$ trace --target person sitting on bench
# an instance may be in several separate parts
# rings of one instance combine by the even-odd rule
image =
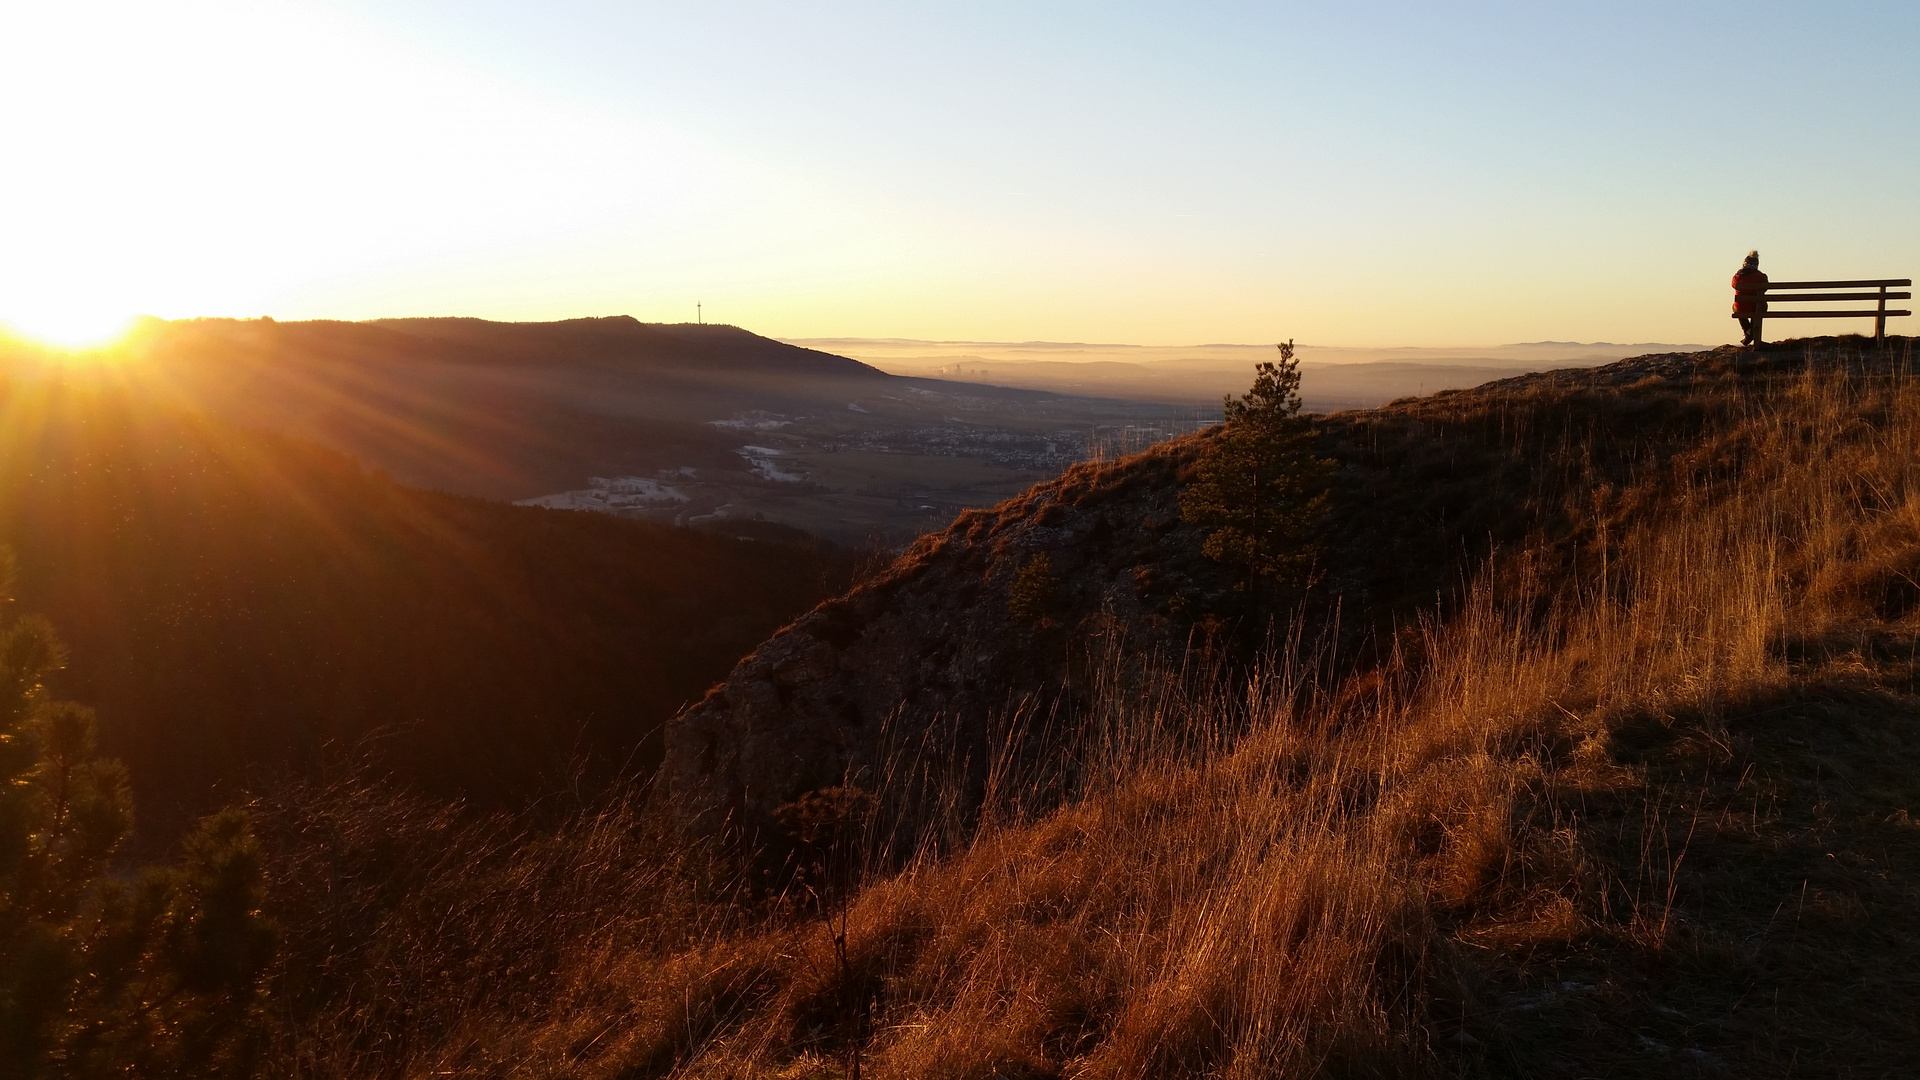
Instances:
[[[1758,250],[1748,253],[1741,269],[1733,275],[1732,286],[1735,291],[1734,310],[1743,331],[1742,346],[1757,346],[1761,344],[1762,319],[1766,310],[1765,295],[1768,282],[1767,276],[1759,269]]]

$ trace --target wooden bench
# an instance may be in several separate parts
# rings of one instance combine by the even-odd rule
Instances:
[[[1910,299],[1911,292],[1889,292],[1890,288],[1911,286],[1911,279],[1878,279],[1872,280],[1769,282],[1762,296],[1762,310],[1750,316],[1762,321],[1781,318],[1841,318],[1864,317],[1875,319],[1875,341],[1884,341],[1886,318],[1911,315],[1909,310],[1888,310],[1887,301]],[[1878,308],[1857,310],[1779,310],[1773,307],[1774,302],[1845,302],[1878,301]],[[1809,292],[1796,295],[1775,296],[1782,292],[1824,289],[1877,289],[1877,291]],[[1761,335],[1756,327],[1756,340]]]

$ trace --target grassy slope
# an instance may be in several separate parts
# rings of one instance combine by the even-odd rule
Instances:
[[[1328,441],[1345,466],[1330,535],[1340,546],[1327,580],[1374,627],[1328,666],[1309,642],[1248,676],[1209,678],[1112,666],[1075,737],[1054,744],[1065,770],[1002,773],[983,813],[953,822],[917,852],[876,852],[860,841],[858,799],[806,806],[793,823],[815,860],[805,886],[756,904],[725,888],[697,849],[670,850],[618,805],[527,844],[504,822],[464,823],[425,803],[370,789],[301,790],[259,807],[274,850],[280,918],[296,932],[281,987],[300,1007],[281,1035],[282,1059],[321,1075],[525,1074],[595,1076],[1141,1076],[1476,1075],[1491,1076],[1896,1075],[1920,1048],[1920,937],[1916,655],[1920,618],[1920,391],[1831,342],[1746,363],[1731,353],[1424,399],[1330,421]],[[1452,567],[1459,587],[1430,602],[1434,567]],[[330,959],[338,981],[308,979],[317,957]],[[343,900],[314,896],[323,867]]]
[[[553,791],[585,755],[599,776],[657,758],[657,726],[726,671],[754,643],[845,581],[844,559],[809,548],[750,542],[593,515],[513,507],[401,488],[331,451],[158,407],[137,394],[54,379],[0,386],[0,542],[15,547],[23,569],[22,605],[52,618],[74,653],[59,691],[100,708],[104,750],[129,762],[145,821],[165,834],[180,818],[280,769],[303,776],[370,751],[436,792],[512,800]]]

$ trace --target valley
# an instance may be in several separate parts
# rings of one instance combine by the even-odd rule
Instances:
[[[849,401],[842,412],[794,415],[757,411],[709,423],[713,428],[743,441],[734,451],[745,468],[665,468],[649,476],[593,477],[586,488],[519,500],[522,505],[610,512],[684,526],[771,521],[843,543],[900,543],[945,524],[964,509],[991,505],[1113,446],[1147,446],[1198,427],[1198,410],[1147,406],[1095,399],[960,390],[930,380],[901,380],[906,384]]]

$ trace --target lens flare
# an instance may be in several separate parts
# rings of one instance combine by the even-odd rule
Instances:
[[[128,334],[138,316],[123,314],[112,314],[76,308],[69,310],[37,310],[0,314],[0,331],[59,351],[76,352],[104,348],[116,343]]]

